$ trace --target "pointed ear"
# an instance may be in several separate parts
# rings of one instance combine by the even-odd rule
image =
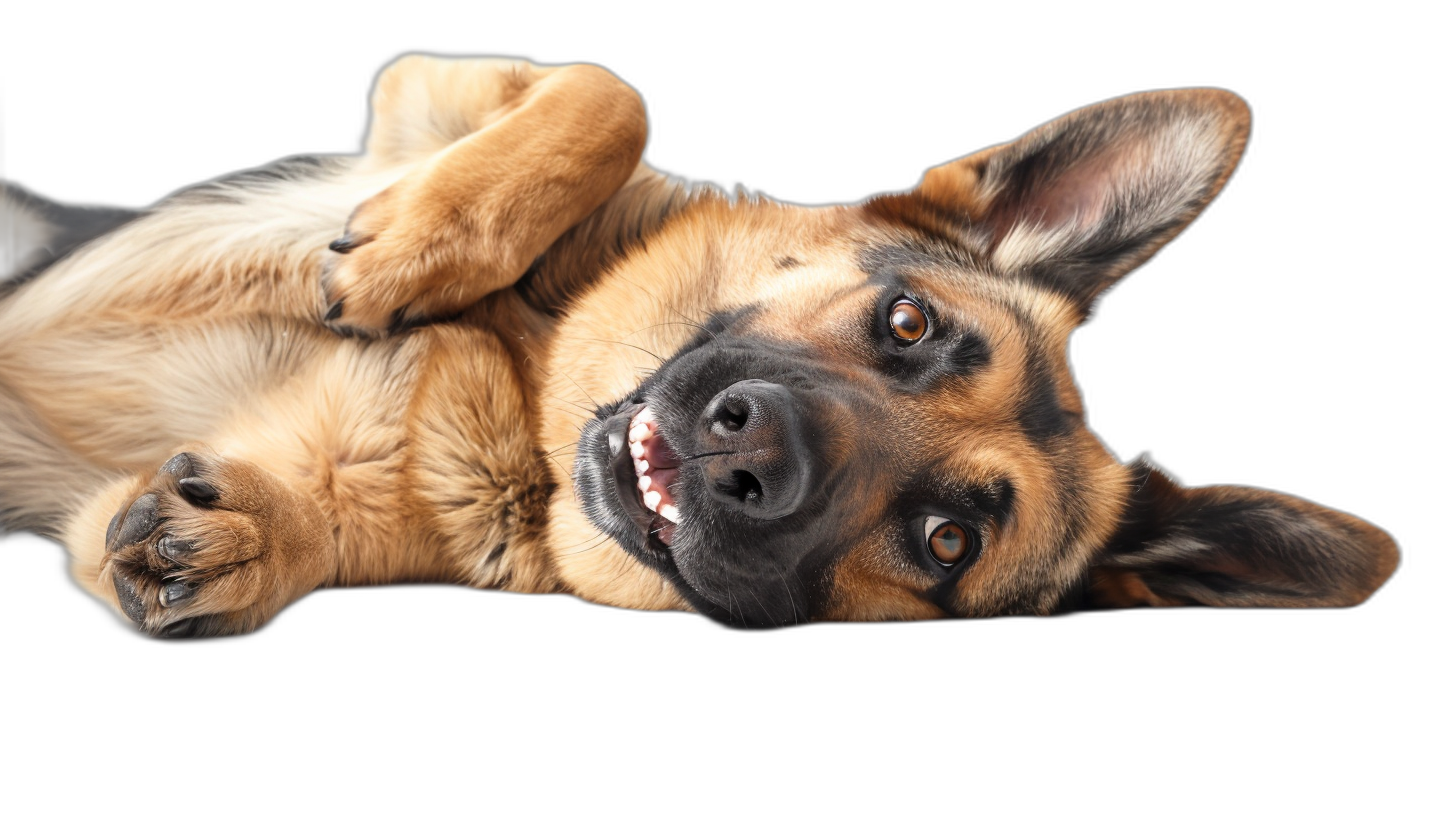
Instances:
[[[1182,89],[1135,94],[1090,106],[1043,125],[1019,139],[928,170],[918,189],[878,205],[939,232],[955,232],[1001,273],[1027,277],[1067,295],[1086,313],[1099,293],[1148,258],[1192,220],[1221,189],[1241,157],[1251,124],[1247,106],[1237,95],[1218,89]]]
[[[1328,607],[1360,604],[1386,581],[1399,563],[1399,552],[1391,536],[1358,518],[1287,495],[1244,487],[1182,488],[1145,460],[1133,464],[1134,487],[1119,531],[1094,560],[1089,574],[1087,601],[1094,608],[1199,604],[1235,607]]]

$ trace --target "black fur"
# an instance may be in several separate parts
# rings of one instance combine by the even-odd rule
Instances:
[[[141,211],[118,208],[64,205],[38,196],[15,184],[0,182],[0,200],[9,202],[9,206],[22,209],[49,226],[52,231],[41,257],[35,259],[0,283],[0,297],[39,275],[55,263],[91,241],[128,223],[141,215]]]
[[[1317,605],[1359,585],[1363,576],[1376,572],[1372,551],[1360,545],[1368,533],[1341,516],[1292,497],[1244,488],[1205,488],[1185,490],[1145,459],[1133,464],[1134,487],[1120,527],[1096,562],[1099,567],[1131,571],[1156,595],[1176,602],[1226,606],[1257,606],[1299,600],[1301,605]]]

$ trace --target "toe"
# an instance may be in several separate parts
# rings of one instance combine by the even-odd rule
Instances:
[[[108,551],[115,552],[142,541],[153,533],[160,523],[159,510],[159,500],[157,494],[147,493],[136,499],[127,511],[113,537],[107,543]]]
[[[191,454],[184,452],[174,456],[161,467],[161,472],[167,473],[179,479],[191,477],[196,475],[196,465]]]
[[[141,625],[144,621],[146,613],[145,605],[140,595],[131,581],[120,574],[114,574],[113,582],[120,606],[124,614],[135,623]]]

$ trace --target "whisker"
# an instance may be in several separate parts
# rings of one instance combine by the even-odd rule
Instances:
[[[718,335],[705,325],[697,323],[689,318],[681,312],[674,308],[669,306],[668,308],[689,324],[707,333],[716,340]]]
[[[624,336],[629,337],[652,329],[670,326],[686,326],[708,334],[714,339],[718,339],[718,334],[705,325],[691,320],[682,315],[676,309],[672,310],[684,319],[679,321],[667,321],[642,327]]]
[[[689,461],[708,457],[732,454],[734,451],[712,451],[692,455],[679,457],[679,461]]]
[[[567,552],[566,555],[581,555],[594,549],[605,542],[606,533],[602,532],[582,542],[580,546],[586,544],[591,544],[583,549]],[[592,544],[593,541],[597,542]]]
[[[597,406],[593,403],[582,404],[582,402],[568,399],[555,395],[543,394],[543,396],[568,404],[590,411],[594,411]]]
[[[576,387],[578,388],[592,405],[592,409],[595,410],[600,407],[588,392],[568,374],[563,371],[561,374]]]
[[[621,341],[601,341],[604,342],[610,342],[629,347],[640,351],[656,359],[660,363],[664,363],[666,362],[664,358],[646,349],[639,346]]]
[[[791,612],[793,616],[793,623],[798,624],[799,618],[796,602],[793,593],[788,584],[783,572],[777,566],[770,562],[770,566],[777,572],[779,576],[784,588],[791,607]],[[806,615],[805,622],[808,620]]]
[[[620,345],[640,351],[654,358],[660,363],[664,363],[665,359],[651,351],[633,344],[618,340],[611,340],[602,338],[586,337],[572,337],[568,335],[562,335],[563,337],[590,342],[597,342]]]
[[[550,457],[563,451],[568,448],[576,446],[580,444],[579,440],[575,440],[550,451],[541,452],[543,456]]]
[[[574,416],[583,417],[589,420],[595,419],[595,415],[587,411],[583,408],[567,401],[560,400],[580,413],[574,413],[560,406],[554,405],[544,405],[541,407],[555,409]]]
[[[575,498],[575,483],[570,471],[557,460],[555,456],[548,456],[547,459],[561,469],[567,483],[572,485],[573,495]]]
[[[750,597],[759,605],[761,610],[765,613],[765,618],[771,621],[774,620],[772,615],[763,604],[757,593],[751,588],[751,587],[747,587],[747,591]]]

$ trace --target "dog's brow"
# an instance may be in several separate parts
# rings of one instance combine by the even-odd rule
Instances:
[[[986,478],[981,480],[967,481],[959,470],[938,462],[939,466],[932,469],[907,484],[903,498],[908,505],[921,508],[932,506],[947,512],[957,513],[960,520],[971,523],[979,516],[993,520],[999,524],[1004,523],[1012,511],[1015,500],[1016,490],[1011,480],[1004,476]]]
[[[897,276],[916,271],[934,268],[964,268],[970,266],[971,258],[958,248],[940,241],[924,241],[878,244],[865,247],[859,252],[858,265],[865,273],[873,277],[886,276]]]
[[[897,276],[905,272],[933,265],[935,260],[929,255],[913,247],[898,245],[878,245],[867,248],[860,253],[859,262],[860,268],[873,277],[889,275]]]

